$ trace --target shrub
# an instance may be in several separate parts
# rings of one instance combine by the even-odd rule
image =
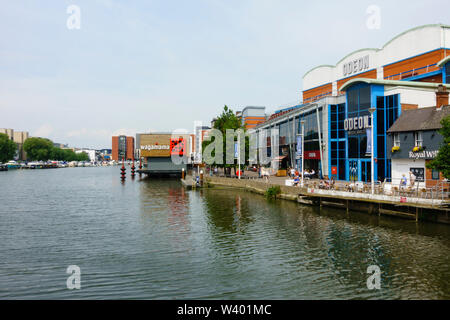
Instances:
[[[281,194],[281,190],[280,186],[273,186],[267,189],[265,194],[266,198],[271,199],[275,199]]]

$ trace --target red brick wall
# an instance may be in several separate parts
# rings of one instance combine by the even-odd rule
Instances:
[[[126,140],[127,148],[126,152],[126,156],[127,160],[134,160],[134,149],[135,151],[134,144],[134,137],[127,137]]]
[[[118,136],[113,136],[112,139],[112,154],[111,156],[112,160],[118,161]]]
[[[429,188],[436,186],[440,181],[444,180],[444,176],[440,172],[439,180],[432,180],[432,170],[427,168],[425,168],[425,175],[426,183],[426,187]],[[426,166],[430,161],[432,160],[426,160]]]

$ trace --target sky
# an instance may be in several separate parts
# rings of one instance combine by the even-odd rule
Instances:
[[[420,25],[440,23],[449,24],[448,0],[410,1],[361,0],[357,1],[247,0],[164,0],[57,0],[0,0],[0,127],[29,132],[31,136],[46,137],[58,143],[67,143],[72,147],[111,148],[111,136],[120,134],[133,135],[144,132],[169,132],[176,129],[193,130],[194,121],[200,121],[206,126],[226,105],[237,111],[246,106],[265,106],[268,113],[285,106],[295,105],[301,100],[302,76],[311,68],[324,64],[335,64],[346,55],[361,48],[379,48],[401,32]],[[369,28],[367,23],[374,15],[367,11],[371,5],[380,9],[379,28]],[[79,9],[79,15],[67,8],[74,5]]]

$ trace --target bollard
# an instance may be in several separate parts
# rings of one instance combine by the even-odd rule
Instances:
[[[125,159],[122,164],[121,171],[121,178],[122,182],[124,182],[126,178],[126,171],[125,167],[124,163],[125,165]]]
[[[186,169],[182,168],[182,180],[186,179],[185,178],[185,170]]]
[[[135,177],[135,167],[134,158],[133,160],[131,170],[131,176],[133,180]]]

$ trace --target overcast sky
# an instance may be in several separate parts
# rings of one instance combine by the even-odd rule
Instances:
[[[236,111],[247,105],[266,106],[268,111],[275,111],[279,106],[293,105],[300,100],[303,73],[320,64],[335,64],[348,53],[366,47],[380,47],[396,35],[418,25],[450,22],[447,0],[421,1],[366,1],[238,0],[145,1],[93,0],[0,0],[0,128],[29,131],[31,136],[41,136],[75,147],[111,148],[111,135],[122,133],[133,135],[137,132],[164,131],[184,128],[192,131],[193,121],[200,120],[205,125],[227,105]],[[380,29],[369,29],[367,9],[372,4],[382,9]],[[67,7],[74,4],[80,8],[80,29],[69,29]]]

